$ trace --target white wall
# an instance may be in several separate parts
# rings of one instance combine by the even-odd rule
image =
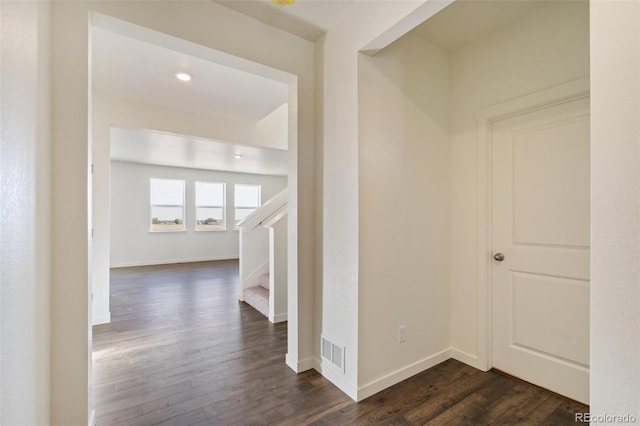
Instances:
[[[111,167],[111,267],[117,267],[225,259],[238,259],[239,232],[234,230],[234,184],[257,184],[262,186],[262,199],[264,203],[286,187],[286,177],[258,175],[147,165],[113,161]],[[149,178],[185,179],[185,232],[149,232]],[[226,183],[226,211],[227,229],[222,231],[195,232],[195,181]]]
[[[93,92],[92,103],[94,122],[94,135],[108,133],[109,129],[104,129],[102,125],[96,129],[96,124],[102,124],[158,130],[173,133],[198,137],[221,140],[233,143],[266,146],[271,147],[273,146],[261,142],[263,138],[258,137],[256,121],[241,118],[225,117],[197,113],[138,102],[100,92]]]
[[[591,3],[591,162],[592,169],[591,240],[591,396],[590,411],[593,416],[630,414],[640,419],[640,194],[640,148],[640,2],[595,1]]]
[[[405,36],[373,57],[361,57],[359,63],[358,199],[358,234],[358,398],[364,397],[453,355],[457,359],[480,367],[477,282],[478,266],[477,126],[475,114],[480,108],[585,76],[589,74],[588,7],[587,2],[554,2],[543,6],[530,14],[450,54],[413,35]],[[406,325],[407,343],[397,344],[399,325]],[[324,255],[325,286],[327,281],[329,255]],[[326,248],[327,219],[331,216],[325,213],[324,222]],[[336,196],[325,198],[325,208]],[[328,164],[325,145],[325,176]]]
[[[288,143],[288,111],[289,107],[287,103],[284,103],[259,121],[256,126],[256,137],[259,145],[279,149],[287,149]]]
[[[270,320],[273,322],[279,322],[287,320],[287,285],[288,281],[287,242],[287,217],[285,216],[269,228],[269,249],[270,257],[269,261],[270,279],[270,310]]]
[[[297,243],[298,248],[289,267],[294,285],[296,307],[299,311],[299,327],[290,327],[288,352],[294,359],[311,357],[312,351],[312,324],[313,310],[311,294],[313,290],[314,190],[314,48],[312,43],[208,1],[130,2],[109,2],[63,1],[52,3],[52,78],[53,144],[56,148],[52,156],[53,211],[52,219],[55,224],[52,243],[53,256],[52,373],[52,424],[87,424],[91,397],[89,386],[90,366],[89,293],[88,222],[88,128],[89,86],[87,71],[89,67],[89,12],[95,11],[250,60],[297,76],[296,90],[288,103],[298,117],[291,137],[295,143],[290,148],[289,207],[296,213],[290,216],[290,239]]]
[[[0,425],[43,425],[49,423],[50,405],[50,261],[51,257],[50,244],[50,91],[49,71],[50,39],[49,8],[46,2],[4,2],[0,3],[0,125],[0,258]]]
[[[359,145],[358,149],[359,187],[359,265],[358,314],[359,318],[358,351],[358,372],[359,396],[365,397],[449,358],[449,285],[448,281],[449,193],[450,68],[449,54],[415,35],[409,34],[372,57],[361,55],[358,65],[359,89]],[[406,342],[398,343],[398,326],[405,326]]]
[[[318,319],[321,323],[320,332],[333,342],[346,348],[345,357],[345,375],[324,369],[316,361],[316,367],[335,384],[354,399],[358,399],[358,331],[366,324],[359,324],[358,315],[359,255],[358,214],[358,51],[413,12],[421,8],[424,3],[437,3],[437,7],[429,12],[435,13],[438,7],[445,7],[443,2],[404,1],[400,2],[349,2],[344,16],[317,43],[317,56],[323,59],[317,74],[322,75],[322,83],[317,87],[322,118],[321,129],[317,132],[320,138],[322,158],[319,166],[322,170],[322,229],[322,279],[321,302],[317,302]],[[315,360],[321,356],[316,344]]]
[[[450,155],[451,206],[450,274],[451,292],[451,341],[457,358],[483,369],[479,362],[477,275],[478,271],[478,244],[477,217],[478,213],[477,172],[477,127],[475,113],[480,109],[519,96],[589,75],[589,19],[587,2],[562,2],[548,3],[519,20],[499,29],[452,54],[452,104],[453,134]]]
[[[244,301],[244,296],[243,289],[258,286],[259,275],[270,272],[269,261],[269,230],[262,227],[258,227],[248,232],[240,231],[240,250],[243,254],[240,258],[239,267],[240,290],[239,299]]]

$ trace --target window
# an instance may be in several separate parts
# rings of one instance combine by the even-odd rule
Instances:
[[[152,232],[173,231],[184,231],[184,204],[185,184],[185,180],[164,179],[150,178],[150,229]]]
[[[236,226],[240,220],[245,218],[257,208],[261,205],[261,185],[252,185],[236,184],[234,188],[235,190],[234,196],[235,220]]]
[[[225,229],[225,183],[195,182],[196,206],[196,231],[216,231]]]

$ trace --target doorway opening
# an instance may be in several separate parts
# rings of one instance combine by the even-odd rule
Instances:
[[[247,213],[297,181],[297,160],[295,156],[297,139],[297,77],[293,75],[106,16],[95,13],[91,15],[92,51],[92,114],[93,213],[92,281],[94,325],[111,322],[110,268],[115,267],[141,267],[145,279],[159,279],[157,272],[171,274],[177,271],[168,264],[190,264],[194,269],[177,273],[191,286],[205,274],[194,262],[208,262],[213,284],[221,273],[225,285],[231,284],[237,302],[238,236],[236,225]],[[289,249],[278,254],[297,260],[297,223],[293,219],[286,228],[293,230],[283,245]],[[176,302],[183,298],[198,309],[197,297],[205,297],[200,285],[191,290],[201,294],[183,294],[167,301]],[[297,347],[296,333],[283,342],[280,334],[276,339],[287,348]],[[285,284],[284,296],[297,285],[296,277],[290,275]],[[243,322],[247,318],[242,308],[238,311],[221,310]],[[242,195],[242,189],[250,188],[259,191],[256,199]],[[285,207],[295,219],[297,206],[295,198]],[[169,303],[164,321],[168,321],[177,308]],[[125,269],[117,273],[116,280],[131,278]],[[192,81],[184,81],[178,74],[188,71]],[[131,297],[144,297],[144,291],[132,292]],[[289,324],[283,324],[276,328],[285,333]],[[297,309],[294,299],[289,309]]]
[[[495,208],[487,202],[491,184],[499,181],[489,155],[493,152],[480,144],[496,131],[495,122],[540,105],[545,93],[566,86],[577,90],[549,102],[553,107],[575,96],[588,96],[589,54],[589,5],[587,1],[474,2],[457,0],[373,56],[359,56],[359,122],[360,228],[359,279],[368,284],[359,288],[359,314],[365,323],[375,325],[377,313],[397,309],[399,337],[403,328],[420,330],[429,323],[429,335],[420,339],[420,359],[437,360],[449,356],[480,369],[500,368],[493,356],[497,323],[492,296],[493,273],[501,264],[491,257],[499,252],[505,256],[504,266],[517,256],[514,251],[497,247],[490,231]],[[543,144],[520,156],[527,143],[516,141],[517,149],[510,148],[507,165],[521,158],[524,168],[508,178],[530,189],[518,191],[518,207],[507,216],[521,227],[529,217],[553,219],[564,232],[579,223],[583,234],[570,242],[517,237],[518,244],[529,247],[536,245],[558,251],[570,251],[568,245],[578,245],[580,264],[588,270],[588,195],[589,184],[587,111],[573,113],[550,110],[551,119],[533,127],[536,132],[557,142],[543,155]],[[519,268],[517,274],[544,275],[536,284],[511,281],[509,296],[528,303],[521,305],[512,304],[507,313],[518,319],[508,327],[509,344],[580,370],[583,378],[577,386],[588,393],[588,317],[588,278],[583,272],[569,279],[564,275]],[[366,353],[391,352],[396,359],[406,355],[401,346],[388,348],[388,342],[365,330],[359,340],[359,351]],[[544,186],[563,170],[569,172],[563,182],[573,182],[569,197],[560,196],[562,185]],[[542,291],[543,284],[557,278],[564,284],[534,298],[521,295]],[[365,383],[374,379],[375,365],[369,363],[358,372]],[[555,386],[554,391],[586,403],[589,393],[575,394]],[[561,225],[559,211],[579,211],[581,216]],[[493,106],[509,103],[511,110],[483,117]],[[524,125],[511,138],[534,138]],[[398,283],[380,296],[391,273]],[[552,298],[555,302],[531,307],[529,301]],[[560,207],[559,200],[575,199],[577,207]],[[540,228],[535,235],[560,234]],[[543,386],[552,387],[531,377],[522,377]],[[525,108],[523,98],[536,101]],[[559,257],[546,259],[547,264],[558,262]],[[389,215],[389,206],[402,206]],[[398,253],[388,247],[405,247]],[[547,209],[532,209],[543,204]]]

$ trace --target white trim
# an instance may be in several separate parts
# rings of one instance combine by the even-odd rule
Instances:
[[[225,256],[221,256],[198,258],[174,259],[157,260],[149,261],[128,262],[112,263],[109,268],[122,268],[126,267],[147,266],[170,264],[186,263],[201,262],[209,261],[226,260],[237,260],[239,255],[227,255]]]
[[[272,215],[279,213],[283,208],[286,209],[288,202],[288,188],[285,188],[262,205],[256,206],[254,211],[236,224],[235,228],[242,228],[244,232],[248,232],[259,226],[262,222],[270,219]]]
[[[354,401],[358,402],[358,389],[356,385],[348,381],[343,374],[338,372],[333,368],[317,359],[314,359],[314,369],[331,382]]]
[[[299,124],[299,103],[302,110],[307,104],[301,100],[301,93],[305,93],[304,84],[299,88],[299,74],[284,71],[247,59],[175,37],[90,10],[89,14],[91,26],[106,29],[112,32],[155,44],[244,71],[282,82],[288,85],[288,166],[287,173],[288,183],[292,188],[292,194],[287,200],[291,215],[288,221],[288,282],[289,294],[295,296],[288,299],[288,308],[292,314],[292,319],[288,323],[288,330],[304,330],[313,322],[313,312],[309,310],[298,310],[299,300],[306,300],[313,292],[313,255],[299,240],[316,232],[313,224],[309,225],[310,213],[299,207],[299,194],[305,194],[309,189],[314,190],[314,185],[308,183],[302,166],[297,155],[306,154],[308,150],[303,141],[315,135],[312,127],[310,130]],[[299,334],[289,333],[287,340],[288,349],[295,353],[311,351],[312,345],[309,339],[299,339]],[[237,254],[232,257],[212,259],[199,259],[196,261],[209,260],[237,259]],[[306,71],[302,70],[300,76],[306,76]],[[228,229],[232,226],[228,221]],[[299,282],[300,275],[304,279]]]
[[[107,324],[111,322],[111,316],[110,312],[105,313],[107,314],[99,315],[94,315],[92,319],[92,326],[104,324]]]
[[[532,93],[513,98],[500,103],[483,108],[477,111],[476,116],[477,121],[494,122],[508,117],[515,116],[534,110],[542,109],[555,104],[562,104],[581,97],[588,96],[590,85],[589,77],[585,77]]]
[[[451,349],[448,348],[400,369],[379,378],[359,387],[357,391],[357,397],[356,401],[361,401],[385,389],[439,364],[451,358]]]
[[[290,367],[294,372],[299,373],[313,369],[317,361],[313,358],[308,358],[298,361],[294,357],[287,353],[285,359],[286,365]]]
[[[409,32],[419,25],[439,12],[447,6],[451,4],[455,0],[443,0],[439,1],[429,1],[425,2],[417,8],[367,44],[360,51],[372,56]]]
[[[455,360],[459,361],[472,367],[484,371],[488,371],[488,369],[485,369],[484,366],[479,364],[479,360],[477,356],[463,351],[452,347],[450,351],[451,351],[451,358]]]
[[[478,292],[477,305],[477,361],[476,368],[486,371],[492,367],[491,342],[491,319],[492,315],[491,302],[491,251],[492,247],[491,210],[492,197],[491,190],[491,153],[492,126],[496,121],[568,102],[589,96],[590,83],[589,77],[584,77],[573,81],[508,100],[504,102],[481,109],[476,113],[478,146],[477,169],[478,173],[477,180],[478,205],[477,226],[478,261],[477,266],[477,288]]]
[[[286,312],[282,313],[273,315],[273,321],[270,322],[274,323],[277,323],[287,321],[288,317],[288,313]]]
[[[216,232],[227,231],[227,219],[226,215],[227,207],[227,203],[226,182],[203,181],[199,180],[195,180],[193,188],[194,188],[195,203],[195,213],[194,226],[193,230],[196,232]],[[217,208],[222,210],[222,219],[223,229],[199,230],[197,229],[198,225],[198,221],[197,217],[199,208]],[[222,185],[222,205],[198,205],[197,201],[198,197],[198,183],[205,185]]]
[[[270,228],[274,226],[274,225],[288,214],[287,204],[285,203],[280,209],[272,214],[261,223],[262,226],[266,228]]]
[[[186,215],[186,180],[184,179],[153,177],[148,178],[149,186],[148,184],[149,202],[149,233],[179,232],[185,232],[187,229],[186,222],[187,224]],[[173,181],[182,183],[182,205],[174,204],[156,204],[152,203],[152,191],[151,193],[152,183],[154,181]],[[180,207],[182,210],[182,229],[172,230],[153,230],[153,207],[169,207],[176,208]]]
[[[95,426],[96,422],[95,423],[95,418],[96,412],[95,414],[95,409],[91,411],[89,419],[88,426]]]

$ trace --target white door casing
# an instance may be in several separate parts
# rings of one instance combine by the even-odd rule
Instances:
[[[493,253],[504,253],[504,261],[491,260],[491,304],[492,366],[518,377],[588,404],[589,378],[589,186],[589,98],[583,95],[539,106],[508,117],[493,121],[491,125],[491,243]]]

